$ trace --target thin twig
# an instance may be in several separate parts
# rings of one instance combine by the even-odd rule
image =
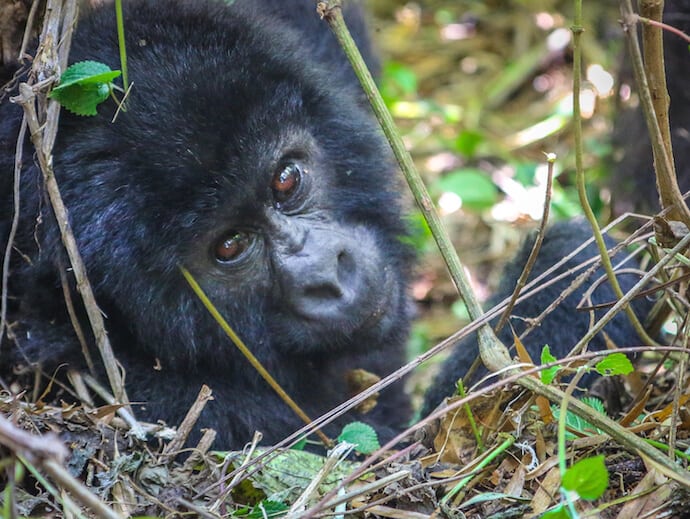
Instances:
[[[690,43],[690,36],[684,32],[677,28],[665,23],[638,15],[637,18],[638,21],[644,24],[648,24],[652,26],[658,27],[679,37],[689,43]]]
[[[164,460],[177,454],[184,444],[199,418],[208,401],[212,399],[212,390],[204,383],[199,392],[195,401],[188,411],[185,417],[179,426],[175,436],[166,446],[162,455]]]
[[[525,285],[538,256],[545,234],[545,230],[548,223],[549,216],[555,159],[555,155],[549,154],[547,158],[548,169],[543,211],[539,226],[534,243],[508,303],[508,304],[495,328],[495,332],[498,334],[507,322],[518,298]]]
[[[431,198],[397,129],[393,120],[357,47],[348,30],[343,18],[340,0],[317,1],[317,12],[325,19],[347,56],[357,77],[365,92],[375,115],[390,145],[408,184],[437,244],[454,284],[466,306],[472,320],[477,320],[483,315],[483,311],[474,294],[462,264],[442,223]],[[486,323],[478,329],[478,339],[480,355],[485,366],[493,371],[510,362],[510,357],[507,349],[496,336],[489,325]]]
[[[269,385],[300,419],[308,425],[314,422],[287,393],[266,369],[222,316],[208,298],[201,287],[187,269],[180,267],[182,273],[189,284],[199,299],[212,316],[252,366]],[[330,447],[333,443],[319,428],[315,432],[326,447]]]
[[[23,61],[26,54],[26,50],[30,41],[32,37],[33,27],[37,11],[40,4],[40,0],[33,0],[30,10],[28,14],[25,28],[19,53],[17,57],[18,61]]]
[[[90,284],[87,278],[85,265],[82,259],[67,216],[67,210],[62,200],[52,167],[52,159],[43,152],[45,148],[35,106],[35,94],[29,85],[22,83],[19,87],[20,95],[12,99],[21,105],[25,112],[32,140],[37,151],[37,156],[51,204],[60,230],[63,243],[67,251],[76,281],[77,287],[83,298],[85,309],[93,330],[97,345],[101,354],[106,372],[112,389],[118,402],[129,404],[124,386],[124,382],[105,330],[105,325],[102,313],[98,307]]]
[[[58,253],[56,261],[59,269],[60,277],[60,281],[66,308],[72,326],[82,350],[82,354],[86,362],[90,374],[95,377],[96,375],[96,370],[90,353],[85,335],[75,309],[65,267],[62,260],[62,255]]]
[[[13,243],[17,232],[20,212],[20,182],[22,163],[24,141],[26,136],[27,122],[25,117],[23,117],[19,131],[16,147],[14,170],[13,205],[13,214],[12,221],[3,260],[2,271],[2,285],[0,293],[0,347],[1,347],[4,334],[7,327],[7,311],[8,285],[11,254],[12,256]]]
[[[117,414],[123,419],[130,429],[130,433],[136,438],[142,441],[146,439],[147,429],[140,423],[135,418],[131,411],[131,407],[124,405],[116,399],[113,395],[109,393],[105,387],[98,382],[96,378],[84,373],[82,376],[84,381],[98,396],[101,399],[109,405],[120,405],[117,409]]]
[[[611,260],[607,253],[607,247],[593,211],[587,196],[583,158],[583,149],[582,120],[580,102],[582,63],[582,51],[581,38],[584,31],[582,24],[582,0],[575,0],[574,21],[571,29],[573,36],[573,132],[575,144],[575,161],[577,190],[583,212],[591,226],[593,234],[602,262],[602,267],[606,273],[611,287],[618,299],[622,298],[623,294],[612,267]],[[636,315],[632,306],[624,306],[624,310],[639,337],[649,344],[658,344],[646,331]]]
[[[673,165],[672,158],[668,153],[662,137],[662,133],[656,117],[647,77],[638,39],[638,35],[635,29],[638,18],[633,9],[631,0],[620,0],[620,9],[623,20],[623,25],[632,62],[634,76],[638,89],[642,111],[646,122],[654,156],[654,166],[663,208],[670,208],[669,218],[673,220],[680,220],[690,228],[690,211],[687,206],[678,187]]]

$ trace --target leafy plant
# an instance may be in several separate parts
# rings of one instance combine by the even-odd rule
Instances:
[[[622,353],[611,353],[605,357],[595,365],[595,369],[601,376],[626,375],[630,373],[635,369],[626,355]]]
[[[602,432],[592,424],[568,410],[566,412],[566,426],[571,429],[579,432],[585,435],[598,434]],[[599,413],[606,414],[606,412],[602,401],[595,397],[583,396],[581,401]],[[552,408],[552,412],[555,418],[558,419],[560,412],[560,408],[554,405]],[[572,440],[578,437],[574,434],[566,431],[566,439]]]
[[[284,516],[289,509],[284,503],[270,500],[264,500],[250,508],[246,507],[234,512],[233,517],[241,517],[247,519],[257,519],[281,517]]]
[[[58,101],[63,107],[77,115],[88,116],[97,115],[97,106],[108,98],[116,86],[111,82],[122,74],[119,70],[113,70],[105,64],[94,61],[82,61],[69,66],[61,76],[59,85],[51,91],[50,97]]]
[[[550,384],[554,379],[557,373],[561,368],[558,366],[552,366],[554,367],[543,369],[540,373],[541,381],[545,384]],[[544,364],[555,362],[557,359],[551,354],[549,345],[545,345],[542,350],[541,355],[541,363]]]
[[[594,500],[602,496],[608,486],[609,478],[608,471],[606,468],[603,455],[599,455],[580,460],[566,470],[562,480],[562,488],[569,491],[574,491],[583,499],[589,501]]]
[[[352,422],[343,427],[341,434],[337,437],[339,442],[347,442],[355,445],[355,450],[363,454],[369,454],[380,448],[380,445],[376,431],[370,426],[362,422]]]

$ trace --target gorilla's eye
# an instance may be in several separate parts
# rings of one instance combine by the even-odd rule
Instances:
[[[214,252],[216,260],[222,263],[229,263],[239,258],[248,248],[251,242],[249,233],[237,231],[231,231],[226,234],[216,243]]]
[[[286,164],[279,170],[275,174],[271,182],[271,187],[275,201],[279,204],[285,202],[296,193],[302,180],[303,170],[301,166],[295,163],[291,162]]]

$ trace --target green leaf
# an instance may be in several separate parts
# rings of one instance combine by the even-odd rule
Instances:
[[[113,88],[112,80],[120,75],[121,71],[113,71],[105,64],[93,61],[83,61],[74,64],[67,68],[60,78],[60,84],[51,91],[50,97],[56,100],[64,107],[75,114],[92,116],[97,114],[96,107],[108,98]]]
[[[243,480],[244,488],[239,489],[242,494],[233,493],[237,498],[238,502],[249,502],[254,503],[268,496],[271,500],[289,503],[294,502],[310,484],[316,475],[323,467],[326,459],[322,456],[310,452],[287,449],[263,462],[263,469]],[[329,472],[318,488],[319,495],[323,495],[328,492],[350,475],[358,468],[359,464],[345,460],[338,463],[336,467]],[[263,448],[258,448],[252,453],[252,458],[258,457],[267,451]],[[237,460],[245,460],[244,454],[238,452],[230,454]]]
[[[304,450],[307,444],[307,436],[304,436],[299,440],[292,446],[290,448],[291,450],[302,451]]]
[[[470,130],[462,130],[459,134],[455,142],[455,147],[457,151],[467,158],[471,158],[475,156],[478,147],[485,139],[483,134],[479,132]]]
[[[600,413],[606,415],[606,411],[605,407],[603,403],[599,398],[589,396],[585,396],[580,399],[583,403]]]
[[[536,178],[537,169],[540,164],[529,162],[520,162],[514,165],[515,171],[514,179],[522,185],[531,187],[536,185],[535,176]]]
[[[551,510],[546,512],[540,516],[540,519],[571,519],[572,517],[566,505],[562,503],[558,505]]]
[[[541,382],[547,385],[551,384],[560,368],[559,366],[554,366],[550,368],[544,369],[540,372]],[[553,362],[557,360],[550,352],[550,347],[547,345],[545,345],[542,350],[541,355],[541,365],[547,364]]]
[[[437,191],[454,193],[460,197],[462,201],[463,207],[475,210],[483,210],[492,207],[496,202],[498,198],[498,192],[496,187],[486,173],[480,170],[468,168],[451,172],[443,177],[437,182],[435,187]]]
[[[593,433],[598,434],[602,433],[602,431],[587,421],[581,418],[577,415],[569,410],[566,413],[566,424],[568,428],[589,435]],[[584,403],[598,412],[605,415],[606,413],[603,403],[598,398],[585,396],[580,400]],[[552,409],[555,419],[558,419],[560,412],[560,407],[553,405]],[[577,436],[567,430],[566,434],[566,438],[570,440],[577,438]]]
[[[606,468],[603,455],[587,458],[577,462],[566,471],[563,477],[561,486],[566,490],[575,491],[582,499],[590,501],[598,498],[602,496],[608,486],[609,479],[609,475]]]
[[[390,61],[384,65],[382,73],[382,86],[381,84],[382,95],[390,100],[397,100],[402,97],[406,97],[416,94],[417,88],[417,77],[414,71],[410,68],[398,62]]]
[[[346,442],[356,445],[355,450],[363,454],[369,454],[381,447],[375,430],[367,424],[360,422],[353,422],[348,424],[343,428],[341,433],[338,437],[338,442]]]
[[[609,354],[596,364],[595,368],[598,373],[604,376],[621,375],[626,375],[632,372],[634,368],[631,362],[625,354],[617,352]]]
[[[113,71],[110,67],[102,63],[94,61],[81,61],[69,66],[62,75],[60,79],[60,85],[53,90],[60,90],[75,84],[85,85],[92,84],[109,84],[114,79],[120,76],[121,72],[118,70]]]
[[[431,242],[432,235],[428,225],[424,217],[420,211],[416,210],[410,213],[405,219],[407,224],[408,234],[400,237],[400,240],[404,243],[413,246],[416,251],[423,252],[428,249]]]
[[[284,503],[270,500],[264,500],[259,503],[250,510],[246,508],[237,511],[233,516],[236,517],[241,517],[249,519],[257,519],[281,517],[284,516],[289,509]]]

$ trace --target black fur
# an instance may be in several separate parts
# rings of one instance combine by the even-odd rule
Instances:
[[[199,425],[217,429],[220,447],[240,447],[258,429],[273,443],[302,424],[253,370],[192,293],[177,267],[187,266],[219,310],[288,393],[314,418],[347,398],[344,373],[354,367],[384,375],[402,364],[410,311],[407,289],[412,253],[400,238],[405,235],[394,165],[343,54],[310,0],[236,1],[229,7],[223,1],[125,2],[129,73],[134,86],[125,110],[113,124],[114,102],[102,104],[97,117],[77,117],[63,110],[54,155],[55,173],[117,357],[124,364],[130,400],[146,403],[139,416],[179,423],[204,382],[213,388],[215,399],[207,405]],[[10,283],[17,351],[48,368],[65,361],[82,368],[81,354],[65,312],[56,259],[62,251],[58,230],[42,194],[39,171],[27,150],[22,175],[22,212]],[[120,69],[114,15],[110,8],[98,10],[79,21],[69,61],[96,60]],[[21,110],[5,102],[0,108],[0,168],[3,184],[0,222],[7,224],[11,216],[10,180]],[[398,430],[408,419],[408,403],[399,384],[386,391],[375,411],[361,418],[387,430]],[[273,199],[272,179],[286,161],[298,163],[304,172],[298,197],[283,205]],[[231,265],[217,264],[211,253],[225,234],[243,230],[254,240],[245,255]],[[357,6],[346,11],[360,40],[365,29]],[[3,346],[6,366],[9,347]]]
[[[577,309],[592,281],[606,274],[599,268],[593,276],[559,304],[548,316],[539,327],[535,328],[523,341],[535,363],[539,363],[542,347],[548,344],[553,355],[563,359],[590,327],[590,312]],[[554,225],[547,232],[538,257],[529,278],[534,279],[591,237],[591,229],[586,222],[575,220]],[[459,343],[443,366],[432,387],[425,396],[423,414],[428,414],[447,396],[453,392],[458,378],[463,377],[472,363],[479,355],[475,333]],[[497,336],[508,346],[514,344],[513,331],[519,336],[529,325],[525,319],[536,318],[567,288],[580,272],[568,276],[521,302],[512,311],[511,327],[506,325]],[[516,256],[506,267],[499,287],[485,307],[490,308],[511,295],[526,262],[533,245],[533,240],[528,240]],[[613,343],[621,347],[640,346],[640,340],[625,315],[620,313],[603,330]],[[555,276],[599,255],[595,244],[590,244],[556,271]],[[591,305],[611,304],[617,300],[609,283],[603,283],[594,290],[591,299]],[[624,294],[640,279],[635,274],[624,274],[617,277]],[[648,299],[638,298],[634,306],[636,313],[643,319],[652,306]],[[606,349],[606,341],[599,333],[590,343],[588,349],[595,351]],[[467,388],[488,373],[482,366],[470,380],[462,380]],[[584,375],[580,385],[586,387],[594,381],[594,375]],[[608,308],[594,312],[599,318]],[[611,248],[615,243],[609,238],[606,245]],[[636,268],[636,262],[632,261],[625,266]]]

